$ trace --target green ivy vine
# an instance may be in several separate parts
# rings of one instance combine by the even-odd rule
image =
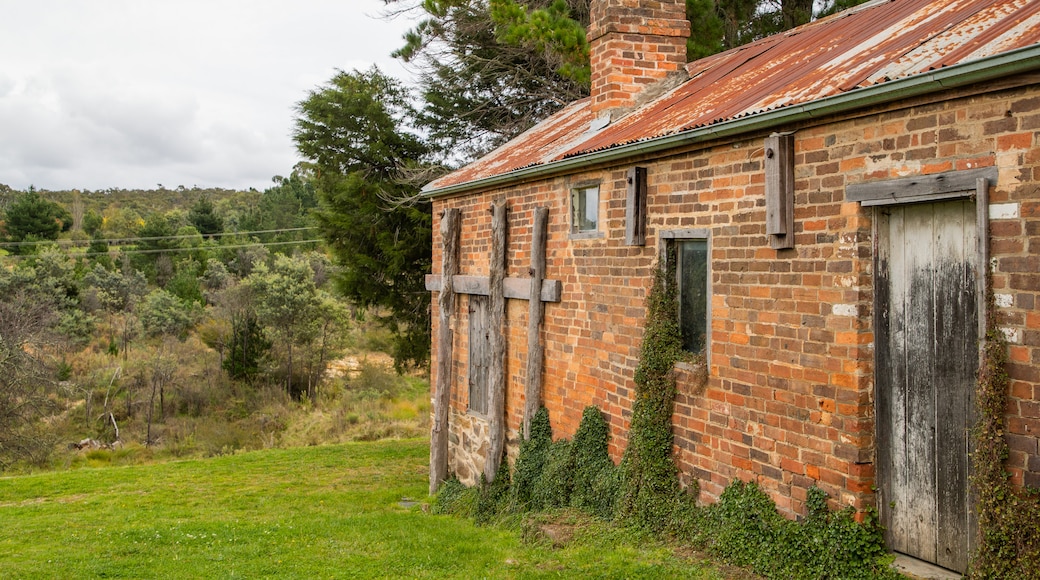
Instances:
[[[972,454],[972,482],[978,497],[979,545],[970,563],[969,578],[1004,578],[1019,579],[1040,578],[1040,497],[1036,490],[1015,490],[1005,466],[1010,451],[1005,437],[1007,407],[1010,382],[1007,372],[1008,346],[1006,338],[999,328],[1000,322],[989,279],[987,283],[987,330],[976,395],[976,403],[979,419],[974,431],[975,448]]]
[[[672,420],[674,400],[676,394],[675,365],[684,355],[678,316],[678,300],[674,272],[671,268],[657,268],[647,300],[647,313],[640,358],[634,377],[636,388],[629,439],[621,464],[621,493],[618,505],[618,515],[653,531],[664,531],[693,506],[693,494],[684,493],[679,481],[678,470],[672,458],[673,437]]]

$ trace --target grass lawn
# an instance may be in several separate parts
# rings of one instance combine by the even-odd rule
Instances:
[[[425,578],[526,578],[531,577],[720,578],[711,566],[677,558],[669,548],[629,533],[596,526],[578,531],[574,540],[555,550],[547,542],[523,543],[517,530],[477,527],[470,522],[399,506],[402,497],[426,501],[428,442],[421,439],[262,451],[208,459],[125,467],[90,468],[0,479],[0,578]]]

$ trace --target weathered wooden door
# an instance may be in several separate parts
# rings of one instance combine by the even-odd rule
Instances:
[[[953,570],[964,571],[973,543],[974,520],[969,499],[969,439],[978,358],[976,226],[974,203],[968,200],[878,207],[876,264],[876,406],[878,471],[882,519],[891,549]]]

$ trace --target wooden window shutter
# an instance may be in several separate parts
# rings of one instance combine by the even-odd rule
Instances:
[[[647,188],[647,167],[633,167],[628,170],[627,183],[626,214],[626,245],[644,246],[646,238]]]
[[[775,133],[766,138],[764,147],[765,157],[766,223],[766,232],[772,249],[789,249],[794,247],[794,219],[793,215],[794,195],[794,135]]]

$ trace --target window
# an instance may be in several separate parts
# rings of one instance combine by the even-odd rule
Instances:
[[[599,198],[599,189],[598,185],[574,188],[571,192],[571,234],[577,234],[591,232],[596,232],[598,228]]]
[[[676,241],[677,261],[677,273],[679,296],[679,316],[684,350],[696,353],[704,352],[706,346],[708,294],[707,274],[708,266],[707,239],[689,239]]]
[[[710,246],[707,229],[689,229],[687,230],[669,230],[661,232],[662,250],[666,253],[663,257],[665,262],[673,265],[676,277],[679,307],[678,315],[684,350],[696,354],[707,353],[710,334]]]

